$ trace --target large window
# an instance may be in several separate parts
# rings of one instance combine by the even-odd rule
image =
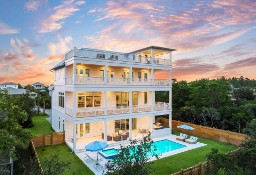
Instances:
[[[64,93],[63,92],[59,92],[59,103],[58,103],[60,107],[64,108]]]
[[[144,92],[144,104],[147,104],[147,92]]]
[[[85,96],[78,96],[78,108],[85,107]]]
[[[87,77],[90,77],[90,69],[86,69],[85,73]]]
[[[116,106],[129,106],[129,92],[117,92],[116,95]]]
[[[138,92],[133,92],[133,102],[132,100],[133,106],[139,105],[138,104]]]
[[[90,123],[85,123],[85,133],[90,133]]]
[[[123,119],[119,120],[115,120],[115,132],[116,132],[120,131],[118,130],[129,131],[129,119]]]
[[[93,107],[93,96],[86,96],[86,107]]]

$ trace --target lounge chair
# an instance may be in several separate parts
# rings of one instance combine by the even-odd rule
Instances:
[[[197,143],[198,138],[193,136],[189,136],[191,137],[189,139],[185,139],[185,142],[190,144],[194,144]]]
[[[180,136],[176,137],[176,140],[182,141],[186,141],[185,140],[187,137],[187,135],[182,133],[180,133]]]

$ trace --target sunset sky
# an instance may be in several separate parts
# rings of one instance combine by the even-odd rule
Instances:
[[[53,84],[53,74],[49,70],[60,61],[65,53],[75,47],[80,48],[85,47],[102,49],[115,51],[128,52],[152,45],[173,48],[178,50],[173,54],[173,74],[176,79],[189,81],[202,78],[209,78],[241,76],[256,79],[256,0],[250,0],[140,0],[111,0],[107,1],[99,0],[27,0],[7,0],[1,1],[0,10],[0,83],[13,81],[24,85],[38,81],[48,84]]]

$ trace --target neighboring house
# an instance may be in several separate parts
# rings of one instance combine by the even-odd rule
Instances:
[[[35,99],[36,98],[38,94],[35,92],[28,92],[30,98]]]
[[[9,88],[19,89],[18,88],[18,84],[12,82],[8,82],[6,83],[0,84],[0,89]]]
[[[40,83],[41,82],[37,82],[31,85],[31,86],[36,89],[39,90],[45,90],[45,88],[44,84]]]
[[[54,85],[50,85],[48,88],[49,94],[49,96],[52,96],[52,92],[54,88]]]
[[[85,48],[79,49],[75,48],[65,55],[65,59],[58,64],[52,69],[54,73],[54,88],[52,92],[52,128],[57,132],[65,132],[65,141],[70,148],[74,151],[84,149],[85,144],[94,140],[115,141],[119,141],[128,139],[141,138],[150,131],[154,137],[171,134],[172,112],[171,104],[172,90],[172,65],[171,67],[173,49],[153,46],[127,53],[115,52]],[[169,99],[170,103],[159,102],[155,102],[155,91],[169,91]],[[160,123],[155,124],[155,116],[164,115],[169,116],[169,127],[161,127]]]

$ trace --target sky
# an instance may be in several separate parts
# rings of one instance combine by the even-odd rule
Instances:
[[[53,83],[53,73],[49,70],[60,61],[66,53],[74,47],[81,48],[92,48],[122,52],[128,52],[152,45],[177,49],[173,54],[173,79],[191,81],[203,78],[214,79],[222,76],[229,77],[238,77],[242,76],[256,80],[256,0],[139,0],[85,0],[10,0],[6,1],[1,0],[0,11],[0,83],[7,82],[15,82],[24,85],[39,81],[48,85]]]

